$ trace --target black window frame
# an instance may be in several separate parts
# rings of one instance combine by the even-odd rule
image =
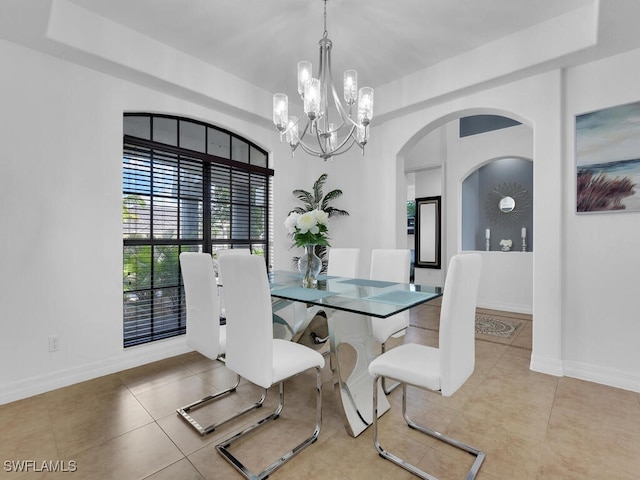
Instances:
[[[186,318],[183,286],[177,258],[182,251],[200,251],[212,254],[216,248],[261,248],[266,262],[270,266],[273,252],[273,229],[271,216],[273,205],[273,169],[251,163],[253,154],[259,163],[268,164],[268,153],[254,143],[236,134],[211,124],[179,116],[133,112],[124,114],[123,125],[128,117],[149,118],[149,139],[123,133],[123,344],[125,348],[185,334],[186,330]],[[247,163],[206,153],[209,146],[209,133],[213,130],[216,135],[229,136],[229,157],[233,156],[232,144],[247,144]],[[204,127],[204,152],[180,147],[180,128],[185,122]],[[153,141],[154,119],[176,120],[176,145]],[[138,210],[144,214],[142,231],[147,231],[146,237],[136,228],[132,235],[125,210],[127,200],[136,210],[135,201],[145,206]],[[183,213],[183,202],[185,198],[198,205],[198,225],[190,224],[191,229],[185,234],[182,223]],[[224,215],[228,225],[228,235],[213,235],[212,225],[216,215]],[[165,214],[169,217],[168,224],[176,227],[174,233],[167,238],[155,223],[161,224]],[[194,173],[192,177],[198,178],[201,165],[201,193],[192,187],[198,183],[195,179],[188,188],[183,171]],[[212,192],[228,178],[229,191],[219,197],[225,202],[217,202]],[[160,194],[153,183],[157,180],[172,186],[174,194]],[[169,204],[175,204],[175,218],[171,220],[172,208],[155,212],[155,202],[160,203],[164,200]],[[132,179],[132,161],[146,164],[140,170],[140,178]],[[155,274],[161,261],[167,263],[162,268],[169,272],[165,277]],[[212,212],[212,205],[222,204],[223,214]],[[169,173],[160,175],[155,173],[163,165]],[[167,299],[163,297],[164,292],[172,292]],[[135,257],[134,251],[144,252]]]

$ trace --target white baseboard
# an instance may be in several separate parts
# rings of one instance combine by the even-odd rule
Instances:
[[[534,371],[551,375],[556,376],[564,376],[564,369],[562,361],[555,359],[551,359],[532,355],[530,365],[530,369]]]
[[[167,358],[186,353],[193,350],[186,345],[186,339],[182,336],[175,339],[170,339],[150,344],[127,348],[121,355],[96,362],[31,377],[18,381],[3,385],[0,394],[0,405],[22,399],[81,382]]]
[[[479,302],[476,307],[487,309],[509,312],[525,314],[532,314],[533,310],[531,305],[525,305],[504,303],[494,302]]]
[[[31,377],[1,386],[0,405],[36,395],[77,383],[189,352],[193,350],[187,346],[185,337],[181,337],[152,344],[129,348],[116,357],[98,362]],[[567,376],[640,393],[640,374],[579,362],[558,360],[532,356],[530,366],[531,370],[555,376]],[[480,307],[508,311],[516,311],[494,305],[490,306],[483,305]]]
[[[562,361],[532,356],[530,366],[531,370],[538,372],[556,376],[565,376],[640,393],[640,374],[616,369],[599,366],[582,362],[568,361]]]
[[[640,374],[637,372],[631,372],[589,364],[583,362],[565,361],[564,366],[565,374],[571,377],[592,382],[640,393]]]

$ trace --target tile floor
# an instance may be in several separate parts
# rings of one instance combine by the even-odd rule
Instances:
[[[202,439],[176,415],[174,409],[232,383],[234,376],[221,364],[190,353],[0,406],[0,478],[15,479],[181,479],[240,479],[240,475],[219,456],[214,447],[217,442],[243,426],[245,420],[225,426]],[[510,340],[484,336],[476,341],[476,372],[454,396],[447,398],[417,389],[410,390],[409,409],[413,418],[488,452],[478,478],[484,480],[559,479],[637,479],[640,471],[640,394],[569,378],[559,378],[530,371],[531,323],[529,316],[511,315],[527,322]],[[338,415],[329,370],[325,367],[323,425],[319,440],[270,477],[274,479],[410,479],[416,477],[377,456],[369,429],[355,439],[345,433]],[[306,373],[286,383],[286,405],[282,417],[264,431],[236,448],[236,453],[251,466],[259,469],[307,436],[314,427],[314,376]],[[392,408],[380,421],[382,445],[444,480],[462,478],[472,458],[402,426],[399,389],[390,394]],[[427,304],[412,310],[412,325],[404,340],[437,345],[438,305]],[[243,382],[236,394],[198,411],[198,419],[221,415],[257,398],[258,390]],[[77,472],[47,472],[42,463],[59,461],[57,468],[73,469]],[[266,416],[278,396],[272,391],[265,407],[252,415]],[[18,472],[18,461],[31,460],[29,471]]]

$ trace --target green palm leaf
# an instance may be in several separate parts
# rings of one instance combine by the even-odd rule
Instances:
[[[321,209],[326,211],[333,207],[329,207],[329,203],[338,198],[343,194],[342,190],[338,189],[335,189],[326,194],[322,200],[321,205]]]
[[[313,188],[314,194],[314,198],[316,205],[320,205],[323,195],[323,187],[325,182],[328,177],[326,173],[320,176],[314,183]]]
[[[297,189],[292,192],[296,198],[302,202],[307,209],[306,211],[312,211],[315,207],[315,203],[314,198],[310,192],[301,189]]]
[[[339,209],[332,207],[328,207],[324,209],[323,210],[330,216],[328,217],[337,216],[349,216],[349,212]]]

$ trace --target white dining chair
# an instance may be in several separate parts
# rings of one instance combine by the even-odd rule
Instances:
[[[464,254],[452,257],[445,282],[440,318],[438,348],[410,343],[398,346],[377,357],[369,365],[369,373],[374,377],[373,388],[373,432],[374,444],[380,456],[398,465],[425,480],[437,480],[436,478],[384,449],[379,443],[378,434],[378,382],[381,377],[393,379],[402,384],[402,414],[408,426],[469,453],[476,457],[465,480],[471,480],[475,478],[486,456],[484,452],[412,421],[407,414],[407,384],[438,393],[446,397],[453,395],[473,373],[475,364],[475,313],[482,260],[480,254]]]
[[[322,390],[321,370],[325,363],[323,356],[315,350],[294,342],[273,338],[271,297],[265,261],[261,256],[226,256],[221,259],[225,277],[227,320],[227,333],[226,366],[250,382],[263,388],[266,396],[267,389],[274,385],[279,384],[279,404],[272,414],[216,445],[217,451],[235,468],[248,479],[257,480],[265,478],[285,463],[317,440],[322,422]],[[315,369],[316,383],[314,387],[316,394],[316,424],[312,433],[308,438],[283,455],[259,473],[252,473],[230,450],[231,445],[246,437],[250,433],[267,425],[278,418],[284,406],[284,381],[309,369]]]
[[[329,248],[328,259],[327,275],[340,277],[355,278],[358,276],[360,261],[360,248]]]
[[[182,252],[179,258],[185,292],[186,308],[186,341],[188,346],[203,355],[213,360],[223,360],[226,349],[226,326],[220,324],[218,295],[212,257],[209,253]],[[219,426],[232,420],[241,414],[260,406],[264,398],[252,405],[236,416],[221,420],[206,426],[202,425],[191,416],[190,412],[235,391],[240,381],[239,374],[233,386],[177,409],[177,413],[202,436],[212,432]]]
[[[409,283],[410,277],[411,254],[409,249],[373,249],[371,255],[370,280],[386,281],[400,283]],[[410,320],[410,314],[408,310],[386,318],[371,317],[372,329],[374,340],[381,344],[381,352],[384,353],[387,349],[387,342],[391,337],[396,338],[403,336],[409,326]],[[384,378],[382,382],[384,393],[389,394],[398,384],[388,387]]]
[[[228,255],[251,255],[251,250],[247,248],[243,248],[223,249],[221,248],[216,250],[217,263],[218,281],[218,288],[220,308],[220,317],[224,319],[226,318],[224,295],[224,280],[222,268],[220,264],[220,260],[223,256]]]
[[[278,313],[274,315],[273,319],[274,337],[289,340],[293,338],[295,325],[291,322],[303,317],[304,307],[298,305],[292,304],[290,305],[282,306]],[[226,323],[226,314],[224,288],[224,276],[222,267],[220,263],[220,258],[229,255],[250,255],[252,251],[248,248],[235,248],[231,249],[217,249],[218,288],[220,304],[220,316]]]

